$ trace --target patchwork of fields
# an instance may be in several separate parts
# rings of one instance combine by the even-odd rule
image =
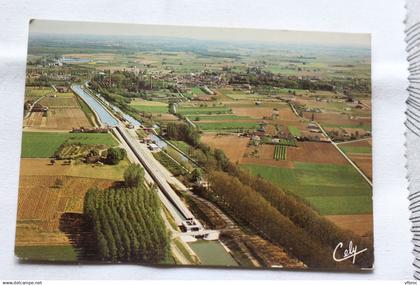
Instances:
[[[71,130],[72,128],[87,127],[94,125],[93,113],[85,106],[84,102],[81,102],[72,92],[64,93],[54,92],[52,88],[46,90],[28,89],[26,90],[25,99],[27,101],[32,99],[33,94],[48,95],[37,102],[43,106],[48,107],[48,111],[44,112],[32,112],[24,121],[24,127],[36,130]]]
[[[348,143],[343,144],[339,144],[340,149],[347,154],[350,159],[361,169],[366,176],[372,179],[372,143],[371,139],[367,139],[369,140],[365,140]]]

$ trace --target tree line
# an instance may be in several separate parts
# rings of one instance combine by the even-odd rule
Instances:
[[[124,175],[125,179],[123,187],[104,190],[93,188],[88,190],[85,196],[84,203],[84,215],[88,218],[92,225],[92,230],[96,237],[97,241],[97,246],[96,250],[98,259],[102,261],[121,262],[138,262],[157,263],[162,262],[169,256],[170,248],[170,241],[169,236],[161,216],[160,204],[156,192],[144,186],[144,172],[139,165],[131,165]]]

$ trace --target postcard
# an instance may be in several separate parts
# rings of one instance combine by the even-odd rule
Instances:
[[[32,20],[30,24],[23,115],[22,144],[15,252],[21,262],[92,263],[122,263],[150,265],[297,269],[355,271],[372,269],[374,259],[372,210],[371,43],[369,34],[142,25]]]

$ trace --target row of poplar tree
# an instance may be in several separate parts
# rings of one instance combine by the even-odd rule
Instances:
[[[127,171],[125,175],[126,179],[130,177],[130,181],[126,181],[125,187],[103,190],[94,188],[88,190],[85,196],[84,209],[84,213],[91,222],[93,231],[97,239],[97,255],[99,260],[117,262],[117,261],[132,262],[157,263],[164,261],[169,256],[170,246],[170,239],[162,218],[160,204],[156,192],[152,189],[145,188],[142,178],[134,179],[137,183],[133,183],[133,174],[139,173],[143,175],[143,171],[139,171],[133,168],[141,166],[133,165]],[[131,170],[131,175],[126,174]]]

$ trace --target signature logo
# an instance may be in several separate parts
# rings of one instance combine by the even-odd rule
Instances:
[[[356,256],[368,250],[367,249],[367,248],[357,251],[357,246],[352,244],[354,243],[351,241],[350,240],[348,247],[349,248],[346,248],[342,254],[342,255],[337,257],[337,251],[342,248],[343,248],[343,244],[342,242],[338,243],[333,252],[333,258],[336,262],[340,262],[348,259],[353,258],[352,264],[353,263],[354,264],[356,260]]]

